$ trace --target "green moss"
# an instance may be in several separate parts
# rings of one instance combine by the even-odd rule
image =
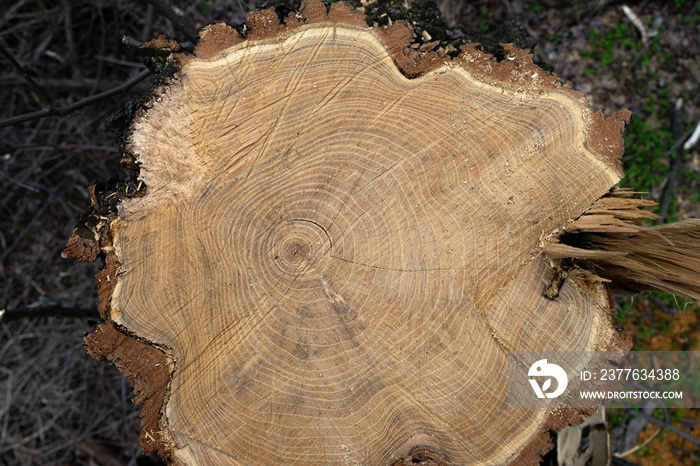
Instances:
[[[620,408],[609,408],[606,413],[607,415],[607,423],[609,428],[613,428],[618,425],[621,424],[624,418],[624,410]]]
[[[533,12],[536,14],[538,14],[542,13],[545,9],[545,7],[538,3],[530,2],[524,4],[524,8]]]
[[[209,3],[205,0],[200,0],[197,4],[197,8],[203,15],[208,16],[209,16],[210,12],[210,8]]]
[[[671,115],[673,110],[674,90],[670,85],[663,85],[655,70],[662,69],[674,70],[677,64],[677,57],[672,53],[656,53],[660,46],[657,38],[653,38],[651,44],[645,49],[636,54],[632,61],[639,68],[638,73],[647,78],[630,81],[635,94],[645,94],[649,96],[636,110],[632,120],[626,131],[625,142],[626,151],[623,160],[623,169],[626,175],[621,184],[639,191],[648,192],[662,185],[667,175],[671,154],[669,150],[675,143],[671,129]],[[674,220],[678,202],[674,198],[670,207],[668,221]]]

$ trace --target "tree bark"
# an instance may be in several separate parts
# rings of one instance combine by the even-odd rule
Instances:
[[[610,292],[604,280],[573,272],[549,298],[544,292],[556,262],[572,256],[566,246],[554,247],[568,227],[606,196],[621,177],[622,130],[630,112],[622,111],[607,118],[588,109],[585,97],[532,64],[531,54],[506,45],[502,62],[468,45],[457,58],[411,45],[412,31],[402,22],[387,28],[367,27],[363,16],[342,3],[307,2],[281,24],[271,9],[254,13],[248,19],[245,38],[221,23],[204,29],[194,54],[173,54],[171,71],[136,114],[124,149],[132,167],[139,166],[138,178],[114,196],[94,194],[88,233],[74,236],[67,254],[84,261],[106,253],[107,266],[98,276],[101,316],[106,320],[86,339],[89,353],[112,360],[136,382],[137,401],[144,403],[142,445],[185,464],[534,464],[550,446],[548,431],[579,422],[584,411],[558,409],[555,399],[547,410],[514,410],[506,404],[507,354],[514,350],[624,350],[630,340],[612,327]]]

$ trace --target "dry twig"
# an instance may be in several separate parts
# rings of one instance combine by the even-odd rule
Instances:
[[[198,39],[196,32],[190,25],[186,24],[185,20],[181,17],[163,0],[147,0],[150,5],[160,14],[169,20],[177,30],[179,30],[191,43],[196,43]]]
[[[6,57],[17,70],[21,73],[23,77],[26,81],[37,94],[43,102],[46,107],[51,108],[51,102],[43,91],[31,77],[25,69],[17,62],[13,56],[0,45],[0,53]]]
[[[77,102],[58,108],[46,108],[42,110],[9,118],[0,122],[0,128],[10,126],[51,116],[64,116],[75,111],[93,104],[120,93],[128,90],[143,80],[152,73],[148,69],[142,71],[133,78],[116,87],[104,92],[84,98]]]

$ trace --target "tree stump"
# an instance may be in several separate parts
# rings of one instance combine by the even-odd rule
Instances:
[[[103,322],[86,338],[89,353],[112,360],[135,384],[143,420],[142,447],[186,464],[532,464],[549,448],[548,431],[581,421],[581,413],[571,410],[516,410],[505,403],[507,352],[514,350],[612,350],[629,348],[629,341],[612,327],[610,293],[604,282],[581,273],[559,283],[555,296],[545,296],[555,262],[581,248],[556,244],[567,226],[591,209],[621,179],[622,128],[630,113],[624,110],[608,118],[589,110],[585,97],[532,64],[531,55],[506,44],[502,62],[469,45],[454,59],[425,47],[411,47],[411,28],[399,22],[386,29],[366,27],[363,16],[341,2],[327,7],[314,0],[280,23],[271,9],[250,14],[245,38],[221,23],[204,29],[194,54],[175,54],[162,82],[137,112],[126,141],[125,158],[139,175],[114,195],[93,193],[92,235],[74,235],[66,253],[84,261],[106,253],[106,268],[97,275]]]

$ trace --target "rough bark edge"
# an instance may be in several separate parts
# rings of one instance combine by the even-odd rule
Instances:
[[[580,103],[588,117],[586,146],[605,160],[621,176],[620,158],[624,149],[622,131],[631,113],[624,109],[605,119],[600,111],[593,114],[584,95],[572,89],[571,83],[561,83],[556,75],[546,72],[533,63],[532,55],[509,44],[502,45],[506,59],[499,62],[494,56],[480,51],[472,44],[463,47],[459,56],[453,59],[441,52],[432,51],[435,44],[414,45],[414,31],[407,23],[399,22],[385,28],[367,26],[364,15],[342,2],[332,4],[329,12],[320,0],[304,0],[299,13],[289,15],[282,24],[272,8],[250,13],[244,29],[245,37],[234,29],[222,23],[206,27],[200,33],[200,40],[193,54],[178,53],[171,42],[160,38],[148,44],[151,48],[168,52],[167,61],[151,92],[142,102],[136,118],[146,118],[149,109],[163,92],[167,92],[171,82],[177,79],[182,66],[191,60],[212,58],[224,50],[246,41],[282,40],[300,26],[310,24],[344,25],[370,29],[386,45],[398,69],[410,79],[419,76],[446,64],[459,64],[482,82],[494,84],[511,93],[524,92],[523,99],[533,98],[551,91],[562,92]],[[105,320],[85,340],[88,351],[96,359],[107,359],[119,368],[135,386],[135,403],[144,405],[141,413],[142,431],[140,443],[145,453],[157,452],[164,457],[170,457],[176,446],[168,434],[164,412],[174,361],[162,350],[122,329],[109,319],[110,302],[119,264],[111,248],[111,234],[100,233],[93,239],[80,237],[75,229],[63,257],[72,257],[81,262],[93,261],[101,252],[107,252],[107,266],[97,275],[100,313]],[[591,410],[564,409],[551,412],[538,433],[508,464],[537,464],[542,456],[553,447],[549,432],[582,422],[582,415],[591,415]],[[415,446],[408,457],[395,461],[395,465],[406,464],[444,465],[451,464],[427,447]],[[632,347],[630,336],[619,332],[609,346],[615,349]],[[124,159],[136,167],[131,184],[137,182],[138,163],[126,143]],[[127,186],[126,193],[120,192],[114,199],[115,203],[130,196]],[[142,195],[147,193],[138,186],[137,191]]]
[[[319,0],[305,0],[302,4],[298,13],[291,13],[281,22],[273,7],[263,10],[250,12],[247,17],[247,21],[243,28],[245,37],[233,28],[223,23],[214,24],[203,28],[199,35],[200,39],[195,49],[194,54],[197,58],[204,59],[212,58],[222,51],[246,41],[277,40],[289,35],[297,28],[305,24],[326,23],[368,28],[364,15],[355,10],[344,2],[333,3],[328,11],[323,3]]]
[[[175,41],[166,37],[165,35],[161,35],[141,45],[140,48],[143,49],[166,50],[176,52],[181,51],[180,45]]]
[[[641,219],[655,219],[659,216],[642,208],[656,206],[656,201],[631,198],[636,193],[625,189],[613,188],[609,193],[602,197],[580,217],[568,225],[560,235],[557,241],[546,246],[543,251],[555,268],[584,288],[597,287],[604,283],[609,296],[609,308],[614,309],[612,294],[631,296],[651,289],[680,295],[700,303],[700,220],[692,220],[653,227],[640,225]],[[553,447],[552,441],[544,441],[544,431],[512,464],[520,465],[537,464],[539,457]],[[557,431],[569,424],[574,425],[582,421],[575,416],[591,414],[585,411],[569,410],[566,417],[551,415],[545,424],[546,428]],[[632,339],[629,334],[619,331],[607,351],[628,351],[632,346]],[[608,315],[609,325],[614,328],[612,315]],[[680,265],[682,259],[688,266]]]
[[[66,245],[64,250],[61,254],[63,258],[70,258],[74,259],[74,263],[85,263],[92,262],[97,259],[101,251],[99,243],[99,239],[93,239],[81,237],[78,232],[78,227],[75,227]]]
[[[514,466],[534,466],[540,464],[542,457],[554,447],[550,433],[555,431],[557,432],[568,426],[580,424],[585,416],[589,416],[596,410],[592,409],[581,410],[571,409],[559,409],[549,414],[540,430],[526,448],[506,464]]]
[[[245,38],[234,29],[222,23],[204,28],[194,54],[198,58],[210,58],[229,47],[237,45],[245,41],[282,40],[302,25],[317,24],[343,25],[371,29],[388,48],[395,63],[401,72],[410,79],[419,76],[446,64],[461,65],[479,80],[496,85],[515,94],[520,94],[523,100],[532,99],[551,91],[563,93],[579,103],[585,109],[587,121],[586,136],[586,147],[597,154],[622,178],[621,159],[624,148],[622,133],[631,116],[630,110],[621,110],[605,118],[601,111],[594,112],[590,110],[586,96],[574,90],[570,82],[561,82],[556,74],[547,72],[536,65],[530,52],[516,48],[513,44],[501,44],[505,59],[498,61],[494,56],[479,50],[474,43],[462,46],[460,55],[453,59],[443,52],[432,50],[439,44],[435,42],[421,45],[414,43],[415,33],[408,23],[400,21],[388,27],[368,27],[365,16],[343,2],[333,3],[328,12],[322,0],[303,0],[299,13],[290,15],[281,23],[273,8],[249,13],[244,30],[246,34]],[[190,56],[182,56],[181,61],[188,61]]]
[[[91,201],[91,205],[83,214],[79,220],[77,225],[73,230],[72,234],[67,243],[64,250],[60,255],[64,258],[70,258],[74,259],[74,263],[85,263],[92,262],[97,259],[102,252],[103,245],[102,242],[103,229],[108,218],[104,217],[104,223],[100,220],[103,220],[99,212],[95,212],[95,208],[98,204],[96,190],[97,186],[93,184],[89,188],[89,194]]]
[[[111,238],[108,234],[110,221],[116,217],[117,206],[121,199],[133,197],[141,197],[146,193],[145,186],[137,180],[138,174],[138,168],[132,156],[123,156],[122,164],[127,174],[127,179],[108,187],[92,184],[89,188],[90,205],[81,216],[68,241],[64,250],[61,254],[63,258],[73,258],[75,263],[82,263],[93,262],[102,254],[112,250]]]
[[[156,452],[163,458],[170,458],[173,444],[168,435],[164,417],[161,413],[166,401],[169,383],[172,372],[172,364],[170,358],[161,350],[148,343],[127,334],[112,321],[107,320],[100,323],[95,330],[86,336],[84,342],[89,355],[98,360],[106,359],[118,368],[134,386],[135,397],[132,402],[142,406],[140,416],[142,429],[139,439],[140,447],[145,454]]]
[[[506,463],[510,466],[531,466],[540,464],[543,456],[551,450],[554,446],[550,432],[558,432],[567,427],[581,424],[586,418],[594,414],[597,408],[569,408],[555,409],[549,413],[539,431],[524,449]],[[631,335],[621,329],[615,329],[613,319],[614,301],[610,292],[606,290],[608,312],[605,317],[613,332],[613,337],[606,348],[600,351],[628,352],[633,346],[633,340]],[[599,283],[595,285],[600,287]]]
[[[162,457],[169,458],[172,442],[169,437],[165,418],[162,413],[165,404],[174,363],[165,351],[129,333],[109,319],[112,293],[119,274],[119,263],[113,251],[111,230],[108,225],[95,232],[95,239],[85,239],[78,235],[76,227],[61,256],[74,259],[78,262],[90,262],[96,259],[98,255],[105,254],[106,266],[95,275],[98,293],[97,307],[102,320],[95,329],[84,337],[84,344],[89,355],[98,360],[106,359],[118,368],[134,386],[135,395],[133,402],[138,405],[142,405],[140,416],[142,429],[139,439],[139,443],[144,453],[149,454],[156,452]],[[95,184],[89,188],[92,204],[88,211],[92,213],[100,210]],[[103,217],[109,225],[117,213],[111,212],[108,217]],[[110,197],[116,197],[117,190]]]
[[[495,57],[479,50],[475,44],[467,44],[461,48],[461,54],[455,59],[482,82],[495,82],[501,87],[515,94],[520,94],[523,102],[552,91],[559,92],[568,96],[579,103],[587,112],[586,144],[587,148],[600,156],[621,178],[623,174],[621,167],[621,157],[624,151],[623,131],[631,116],[631,112],[626,109],[618,111],[605,119],[601,111],[595,113],[590,109],[587,96],[573,89],[571,82],[561,82],[556,74],[547,72],[536,65],[530,52],[518,49],[512,44],[502,44],[505,59],[498,62]]]
[[[106,359],[115,364],[134,386],[135,396],[134,403],[143,406],[140,414],[142,430],[139,440],[142,450],[147,454],[157,452],[163,457],[169,457],[167,430],[165,424],[165,419],[161,414],[166,398],[173,362],[166,352],[130,334],[110,320],[110,307],[112,291],[119,273],[119,264],[112,247],[111,223],[117,216],[117,204],[121,199],[142,196],[145,192],[135,179],[138,172],[133,160],[126,155],[122,161],[128,175],[126,180],[107,188],[92,184],[89,189],[91,205],[83,215],[62,253],[63,258],[73,258],[76,263],[91,262],[103,255],[105,259],[105,267],[95,275],[98,293],[98,310],[103,321],[90,333],[86,335],[84,342],[87,352],[94,358],[99,360]]]
[[[127,333],[124,329],[120,329],[109,317],[111,296],[118,272],[119,265],[113,253],[109,252],[106,257],[106,266],[96,276],[98,292],[98,309],[103,320],[94,331],[86,335],[84,342],[87,352],[94,358],[98,360],[106,359],[120,370],[134,386],[135,396],[134,403],[142,406],[140,415],[142,430],[139,440],[140,446],[146,455],[157,451],[163,457],[170,457],[170,448],[165,446],[171,443],[168,437],[162,410],[165,404],[173,364],[172,359],[162,350]],[[63,257],[73,257],[78,262],[86,262],[93,256],[97,242],[83,240],[73,235]],[[100,239],[99,243],[106,243],[106,239]]]
[[[554,448],[554,444],[552,440],[550,432],[558,432],[567,427],[581,424],[585,419],[595,413],[596,408],[577,409],[573,408],[556,409],[549,413],[539,432],[534,437],[526,447],[511,460],[506,463],[510,466],[530,466],[539,465],[544,455]],[[613,345],[605,351],[629,351],[632,347],[632,340],[630,335],[625,332],[618,332],[616,344]]]
[[[204,27],[200,32],[199,37],[200,38],[194,53],[197,58],[204,59],[212,58],[222,50],[232,47],[244,41],[244,38],[234,29],[224,23],[218,23]]]
[[[88,353],[97,360],[106,360],[115,365],[134,386],[134,403],[142,406],[140,417],[142,430],[139,439],[140,446],[145,454],[158,453],[162,458],[170,459],[176,445],[170,434],[164,410],[168,397],[175,361],[169,349],[160,347],[136,335],[113,321],[111,314],[111,302],[114,288],[118,279],[120,265],[113,248],[112,222],[119,216],[119,206],[123,200],[146,196],[149,188],[139,179],[140,170],[139,161],[130,148],[130,137],[134,121],[147,116],[149,110],[178,77],[181,66],[187,57],[177,43],[161,36],[142,46],[147,64],[157,73],[150,92],[139,101],[127,128],[120,136],[121,163],[126,173],[125,180],[106,186],[91,185],[89,189],[91,204],[82,216],[68,241],[61,257],[72,258],[77,262],[91,262],[100,257],[104,257],[105,267],[95,275],[98,293],[97,307],[102,320],[94,330],[85,336],[84,344]]]

